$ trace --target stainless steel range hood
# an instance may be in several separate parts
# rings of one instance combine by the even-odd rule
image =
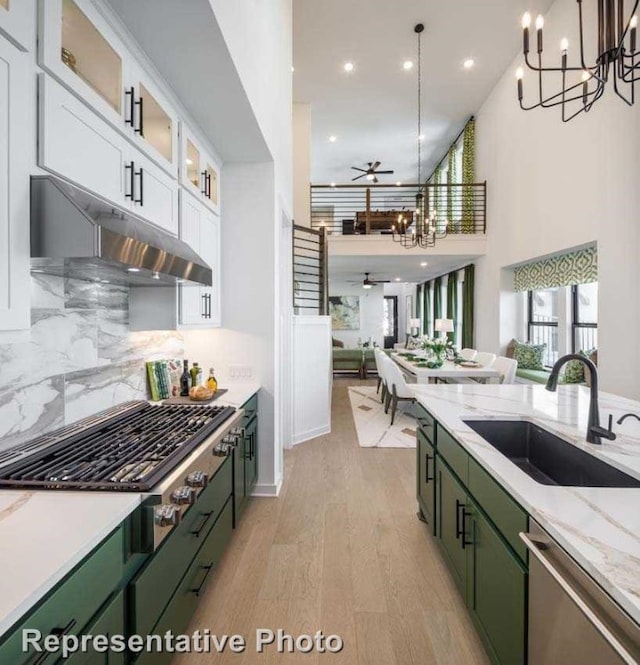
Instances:
[[[77,187],[50,176],[32,176],[31,181],[31,267],[35,271],[87,280],[145,286],[175,284],[178,280],[211,286],[212,282],[212,269],[184,242],[141,219],[128,210],[117,207]]]

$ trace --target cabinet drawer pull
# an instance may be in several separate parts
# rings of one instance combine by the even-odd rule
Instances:
[[[430,477],[429,474],[429,460],[434,458],[432,456],[427,453],[425,453],[425,484],[429,484],[429,481],[434,480],[434,477]]]
[[[133,129],[135,126],[134,114],[135,112],[135,106],[134,99],[135,91],[133,85],[131,87],[125,90],[125,96],[128,100],[129,118],[125,117],[125,124],[131,126]]]
[[[56,627],[51,630],[50,634],[59,637],[66,635],[73,629],[77,622],[74,618],[64,627]],[[52,652],[45,651],[39,655],[30,665],[40,665],[45,662]]]
[[[197,539],[201,534],[206,525],[213,514],[213,511],[209,511],[201,514],[204,518],[199,527],[191,532]]]
[[[465,504],[456,499],[456,539],[459,539],[463,532],[463,527],[461,526],[462,522],[460,514],[462,508],[464,511]]]
[[[144,117],[143,106],[144,98],[141,96],[136,102],[135,100],[135,105],[138,106],[138,116],[139,120],[138,127],[134,128],[134,132],[138,134],[144,138]]]
[[[471,516],[471,513],[465,510],[466,506],[465,504],[462,504],[462,509],[461,513],[462,517],[461,532],[461,541],[462,549],[466,549],[467,546],[473,545],[474,540],[467,541],[466,533],[467,534],[466,518]]]
[[[201,193],[205,196],[207,195],[207,171],[205,170],[201,172],[201,175],[204,187],[205,188],[201,189]]]
[[[204,576],[199,585],[196,588],[189,590],[197,596],[199,596],[205,584],[207,579],[213,568],[213,563],[212,563],[202,567],[205,572]]]
[[[139,178],[139,197],[136,199],[134,199],[134,203],[138,203],[142,206],[144,206],[144,171],[142,167],[135,172],[135,176]]]
[[[207,170],[206,183],[206,190],[207,188],[206,194],[207,198],[211,199],[211,175]]]
[[[207,309],[206,304],[207,306],[206,294],[202,294],[201,297],[202,302],[201,311],[201,317],[206,319],[207,315]]]
[[[127,164],[125,164],[125,172],[128,172],[129,180],[129,192],[126,191],[126,182],[125,185],[125,199],[134,200],[135,179],[135,165],[133,161],[131,161]]]

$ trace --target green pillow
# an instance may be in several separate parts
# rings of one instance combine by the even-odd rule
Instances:
[[[517,360],[519,369],[544,370],[543,358],[547,347],[546,343],[537,345],[516,342],[514,357]]]
[[[569,384],[583,383],[586,381],[585,366],[581,361],[576,360],[572,360],[567,362],[563,380],[564,383]],[[593,350],[583,351],[585,350],[581,350],[577,353],[587,358],[593,353]]]

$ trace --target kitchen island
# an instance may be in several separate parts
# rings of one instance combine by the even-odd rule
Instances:
[[[517,533],[526,531],[529,517],[537,521],[548,533],[636,623],[640,621],[640,488],[575,487],[541,484],[524,472],[471,428],[465,420],[525,420],[543,428],[582,450],[635,478],[640,480],[640,427],[637,421],[628,420],[616,428],[617,439],[598,446],[585,441],[590,400],[589,390],[581,386],[560,386],[555,394],[538,385],[470,385],[412,386],[419,404],[427,411],[418,416],[418,495],[421,510],[432,508],[430,523],[459,586],[482,635],[484,618],[476,609],[481,600],[477,586],[493,574],[496,597],[502,589],[520,587],[523,597],[513,600],[513,608],[525,614],[527,555]],[[604,423],[611,413],[615,421],[626,412],[640,413],[640,403],[601,392],[599,412]],[[477,570],[478,559],[468,559],[470,548],[485,546],[493,538],[488,526],[482,535],[483,521],[488,519],[496,538],[496,547],[485,561],[485,570]],[[515,645],[502,643],[503,654],[517,653]],[[422,501],[421,488],[430,488],[425,495],[433,499],[432,506]],[[504,555],[500,567],[493,563],[501,550]],[[498,602],[485,590],[487,605]],[[465,527],[467,517],[472,524],[467,534]],[[454,506],[449,519],[449,502]],[[458,521],[458,507],[464,508]],[[511,577],[503,577],[509,567]]]

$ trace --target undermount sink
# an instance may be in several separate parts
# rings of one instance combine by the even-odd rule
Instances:
[[[466,424],[523,471],[540,484],[561,486],[588,487],[640,488],[640,481],[576,447],[542,428],[528,421],[491,420],[463,420]]]

